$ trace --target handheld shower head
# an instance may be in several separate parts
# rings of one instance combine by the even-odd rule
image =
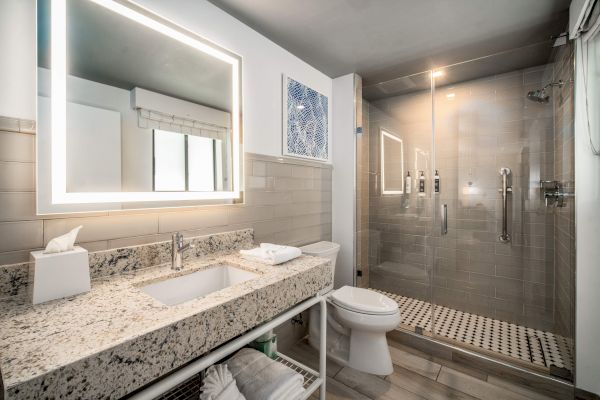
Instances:
[[[553,87],[555,86],[562,87],[564,83],[561,79],[557,82],[552,82],[548,84],[541,89],[536,90],[528,92],[526,97],[530,100],[539,103],[548,103],[550,99],[550,96],[546,94],[546,89],[549,87]]]
[[[539,89],[541,90],[530,91],[528,92],[527,97],[529,100],[540,103],[548,103],[550,98],[550,96],[546,94],[544,89]]]

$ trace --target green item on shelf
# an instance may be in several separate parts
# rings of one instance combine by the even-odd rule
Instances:
[[[272,334],[265,338],[264,335],[256,340],[250,343],[249,346],[261,352],[267,356],[273,359],[277,358],[277,335]]]

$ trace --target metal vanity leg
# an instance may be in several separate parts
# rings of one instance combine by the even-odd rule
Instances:
[[[326,345],[327,323],[327,305],[326,298],[322,297],[320,304],[321,311],[320,314],[320,338],[319,361],[319,374],[322,379],[322,383],[320,389],[320,400],[326,400],[326,381],[327,377],[326,372]]]

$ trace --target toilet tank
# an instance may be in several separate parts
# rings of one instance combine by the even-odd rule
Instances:
[[[330,259],[332,264],[333,278],[335,278],[335,269],[337,256],[340,249],[340,245],[336,243],[325,241],[321,241],[300,247],[302,253],[312,256],[326,258]]]

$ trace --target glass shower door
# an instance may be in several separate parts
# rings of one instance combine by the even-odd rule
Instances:
[[[357,139],[357,269],[361,274],[358,285],[381,291],[397,300],[402,314],[401,329],[423,335],[537,372],[573,381],[574,294],[574,205],[572,195],[574,189],[573,114],[573,56],[570,44],[549,48],[554,42],[545,43],[458,64],[363,87],[362,130]],[[545,54],[552,53],[549,63],[494,75],[487,74],[509,59],[525,60],[533,50]]]
[[[560,333],[556,312],[559,300],[555,293],[555,211],[545,205],[539,182],[554,180],[554,115],[553,98],[548,102],[533,102],[525,98],[527,93],[545,86],[554,80],[554,64],[549,64],[454,84],[465,68],[474,68],[474,61],[436,71],[434,82],[434,130],[435,166],[440,178],[439,192],[434,194],[434,226],[431,242],[433,258],[432,290],[434,336],[439,339],[531,369],[569,379],[572,374],[570,345]]]
[[[363,103],[363,136],[357,140],[357,206],[362,232],[357,235],[358,265],[362,275],[362,282],[367,282],[370,288],[384,292],[398,301],[403,316],[402,329],[422,332],[431,331],[431,281],[432,255],[430,247],[433,224],[433,196],[429,184],[433,174],[431,73],[429,71],[364,88],[364,94],[369,100]],[[368,190],[365,190],[364,180],[368,180]]]

